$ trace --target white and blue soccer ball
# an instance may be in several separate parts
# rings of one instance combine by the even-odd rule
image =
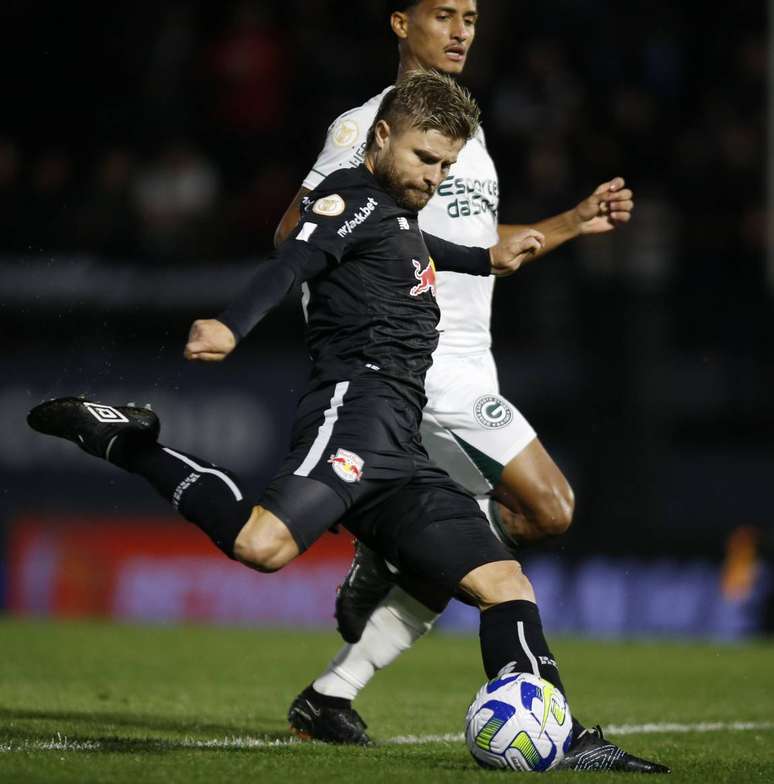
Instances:
[[[509,674],[502,673],[481,687],[468,710],[466,718],[466,743],[476,762],[483,767],[521,771],[542,772],[549,770],[563,758],[572,741],[572,718],[565,698],[559,690],[547,681],[535,675],[524,673]]]

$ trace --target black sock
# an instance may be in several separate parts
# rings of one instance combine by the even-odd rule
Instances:
[[[126,470],[140,475],[147,479],[166,500],[170,501],[182,516],[202,529],[225,554],[233,559],[233,547],[237,536],[250,517],[254,503],[246,499],[240,482],[230,471],[217,467],[205,460],[140,439],[129,437],[117,439],[110,451],[110,461]]]
[[[495,678],[502,668],[513,662],[515,672],[527,672],[538,674],[558,688],[567,700],[567,696],[558,671],[558,665],[545,640],[538,608],[532,601],[516,600],[497,605],[481,613],[480,636],[482,655],[488,679]],[[573,735],[576,739],[585,728],[573,715]]]
[[[481,613],[480,624],[480,640],[484,667],[488,678],[492,679],[509,663],[515,663],[513,671],[536,674],[553,684],[566,696],[558,671],[558,667],[545,639],[538,608],[533,602],[525,600],[514,600],[497,605]]]

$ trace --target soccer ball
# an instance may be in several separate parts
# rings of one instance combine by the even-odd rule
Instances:
[[[502,673],[481,687],[468,710],[466,718],[466,743],[476,762],[483,767],[538,772],[548,771],[563,758],[572,740],[572,719],[566,700],[559,690],[547,681],[535,675],[524,673],[509,674]]]

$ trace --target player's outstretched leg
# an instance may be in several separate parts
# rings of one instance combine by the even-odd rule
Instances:
[[[364,743],[368,737],[360,726],[362,719],[352,708],[352,702],[378,671],[389,665],[429,631],[448,601],[449,595],[422,582],[410,581],[391,571],[380,555],[356,539],[354,556],[348,572],[337,592],[335,612],[339,632],[346,642],[319,677],[294,699],[288,714],[291,729],[301,736],[334,743]],[[495,502],[483,498],[478,504],[489,518],[493,531],[510,549],[514,544],[490,515]]]
[[[160,445],[157,441],[160,425],[157,415],[149,409],[130,406],[115,407],[75,397],[65,397],[42,403],[31,410],[27,418],[28,424],[38,432],[70,440],[90,454],[104,459],[128,471],[143,476],[187,519],[201,528],[224,553],[233,559],[236,538],[253,515],[253,504],[246,499],[240,482],[233,474],[202,459]],[[259,568],[261,564],[249,564]]]
[[[160,430],[160,423],[156,414],[149,407],[141,408],[130,405],[115,407],[76,397],[63,397],[45,402],[33,408],[27,416],[27,422],[33,429],[44,434],[60,437],[74,442],[89,454],[109,460],[111,452],[119,436],[129,436],[152,444],[157,440]]]
[[[493,679],[505,668],[510,666],[511,671],[531,673],[540,676],[551,683],[567,696],[559,674],[558,665],[546,641],[532,586],[516,561],[504,561],[485,564],[470,572],[460,583],[460,588],[477,602],[481,611],[480,638],[483,663],[488,678]],[[631,755],[605,739],[599,727],[587,729],[574,719],[573,742],[559,767],[565,769],[608,770],[637,773],[670,773],[669,768]]]

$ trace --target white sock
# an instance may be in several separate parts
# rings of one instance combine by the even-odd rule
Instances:
[[[362,637],[357,643],[344,645],[333,659],[326,670],[313,684],[314,689],[321,694],[352,700],[367,684],[378,670],[388,665],[430,629],[438,615],[396,585],[375,609],[367,621]]]

